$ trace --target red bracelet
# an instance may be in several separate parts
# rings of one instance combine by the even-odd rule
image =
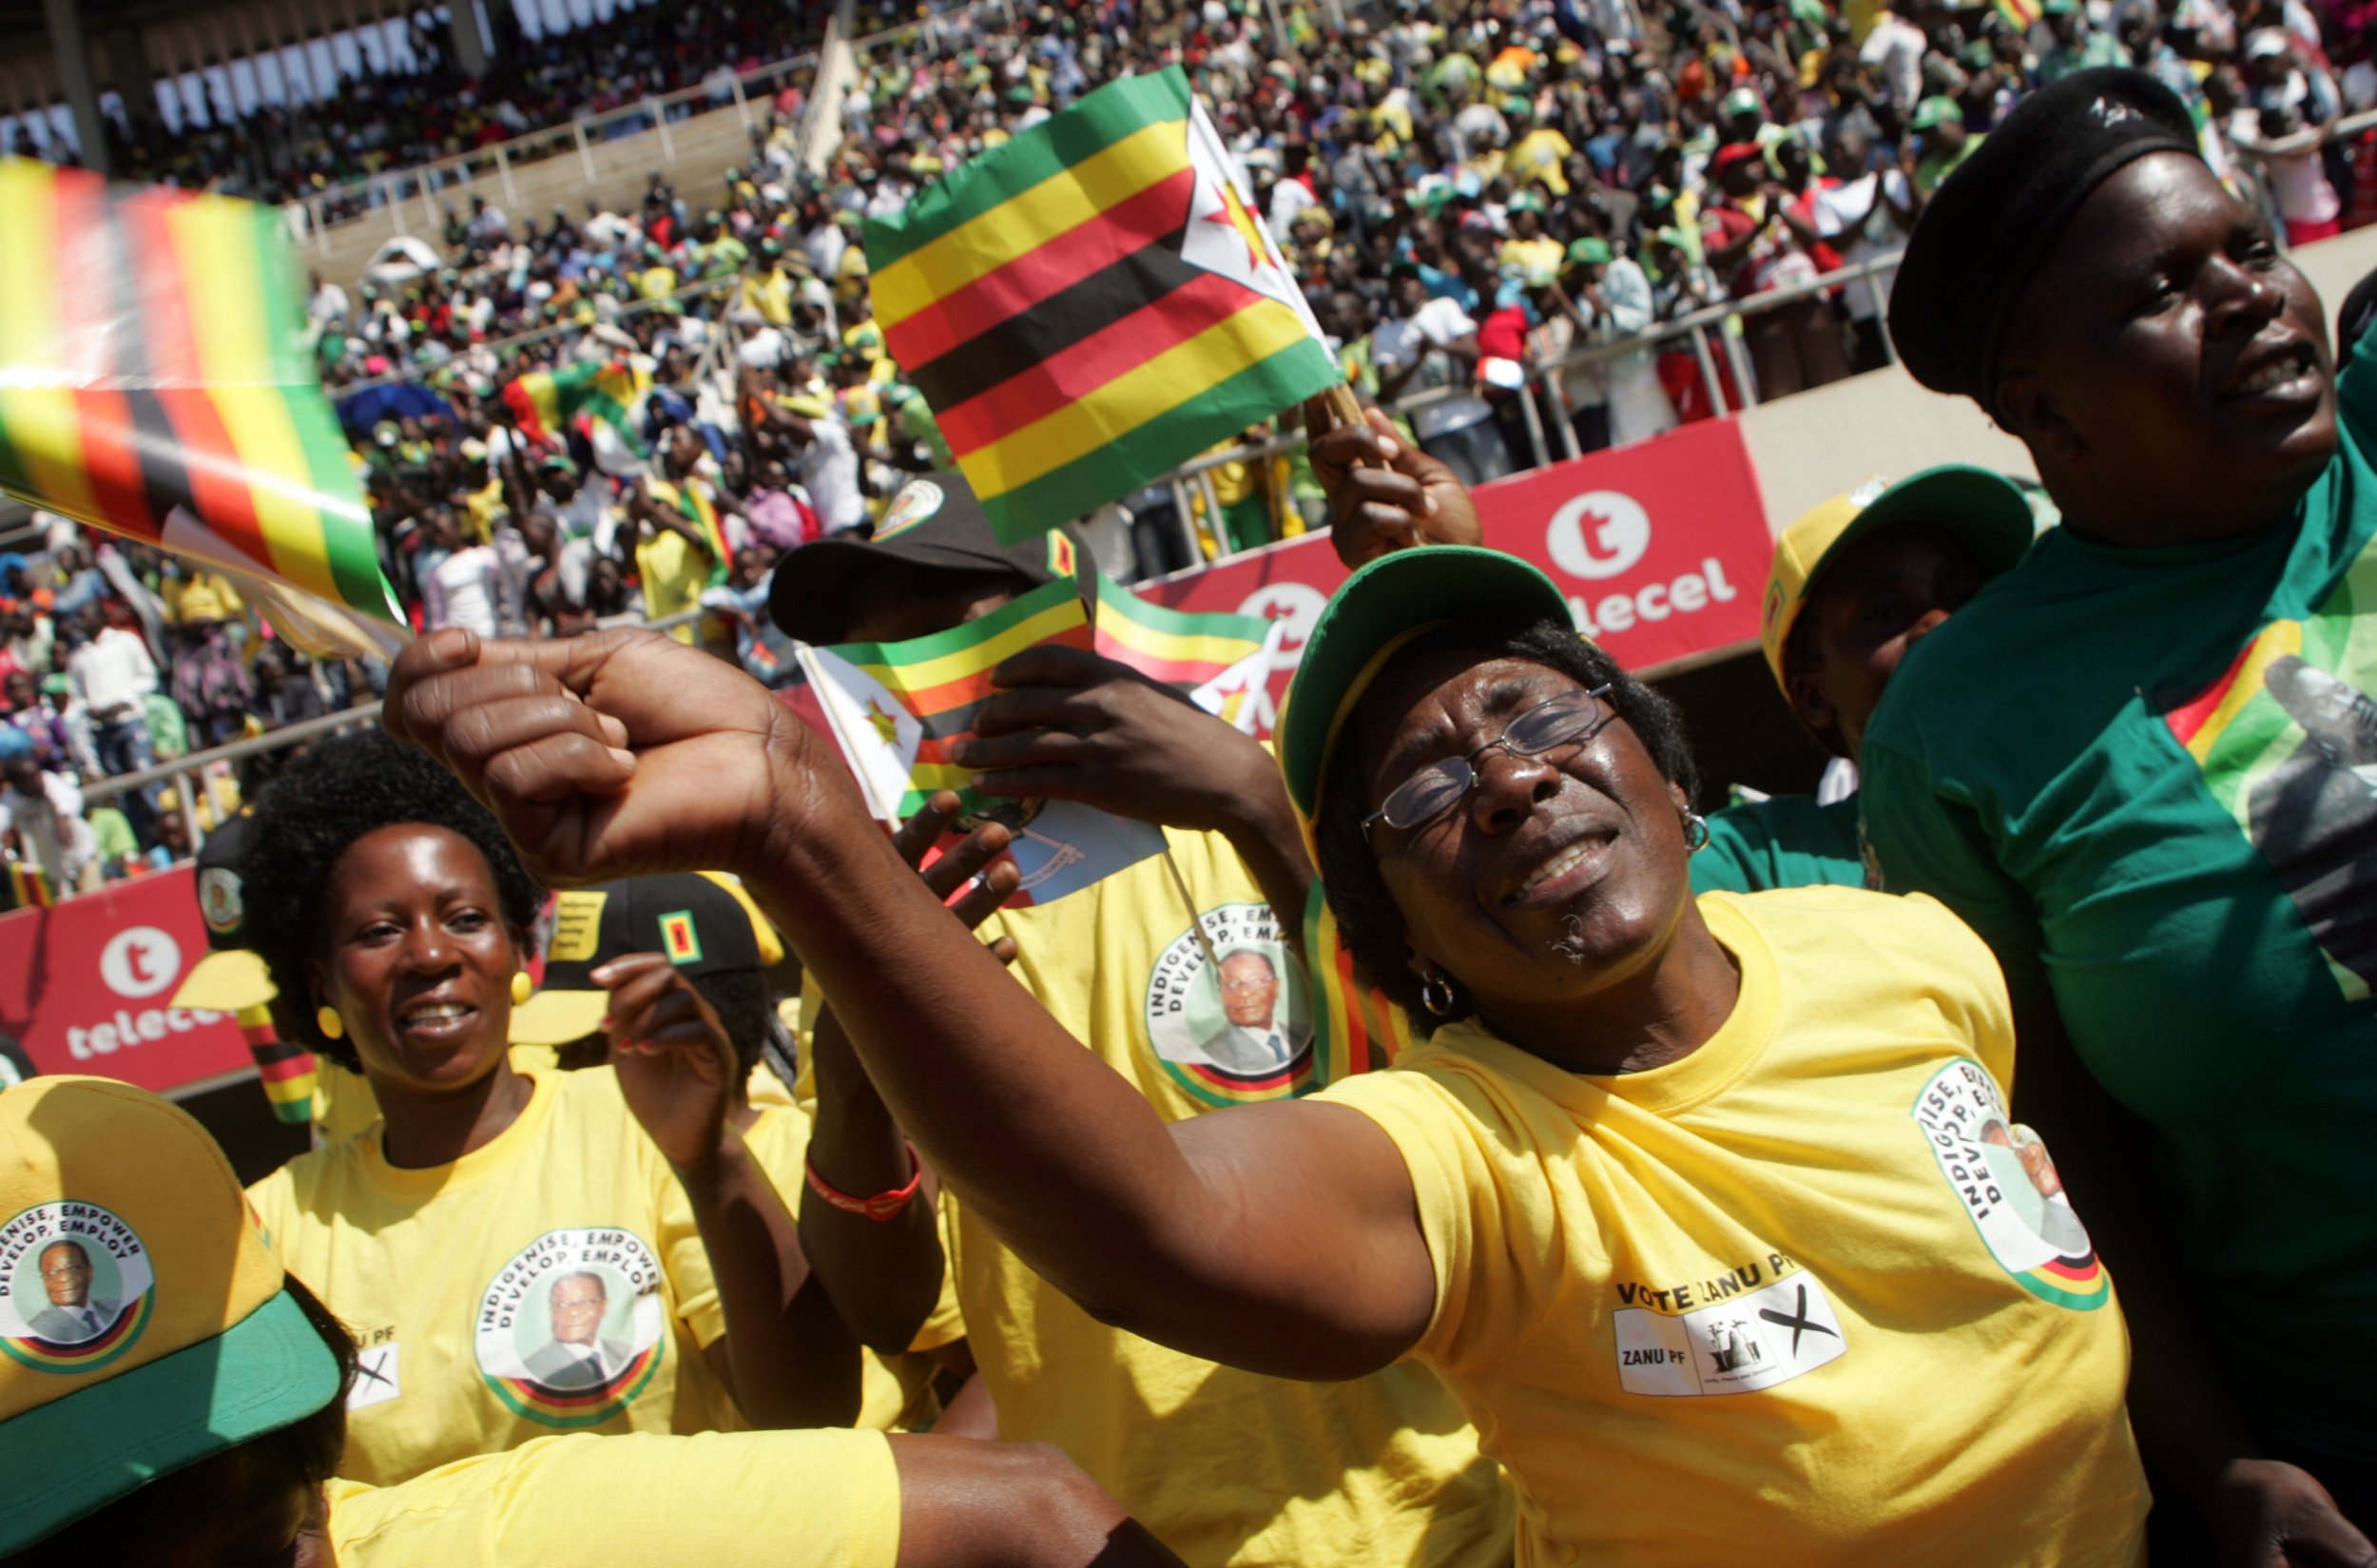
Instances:
[[[902,1212],[919,1191],[922,1171],[912,1145],[908,1151],[912,1165],[912,1177],[905,1186],[865,1198],[853,1197],[835,1189],[821,1176],[813,1163],[804,1157],[807,1184],[812,1191],[838,1210],[877,1222],[887,1222]]]

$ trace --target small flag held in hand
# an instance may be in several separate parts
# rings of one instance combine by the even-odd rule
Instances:
[[[891,352],[930,403],[943,436],[1002,541],[1013,543],[1124,495],[1208,448],[1340,382],[1340,373],[1290,268],[1233,179],[1226,147],[1177,67],[1111,83],[924,190],[895,216],[866,225],[873,304]]]

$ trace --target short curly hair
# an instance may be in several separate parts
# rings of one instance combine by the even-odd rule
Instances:
[[[1470,998],[1457,989],[1450,1014],[1433,1015],[1422,1004],[1420,979],[1406,964],[1410,949],[1407,923],[1382,879],[1361,823],[1367,793],[1356,758],[1357,746],[1340,745],[1326,773],[1314,832],[1324,892],[1360,977],[1403,1009],[1420,1036],[1475,1010]],[[1484,658],[1515,657],[1548,667],[1589,687],[1610,685],[1609,702],[1644,745],[1662,774],[1693,797],[1699,781],[1679,711],[1665,696],[1627,673],[1609,654],[1556,620],[1462,623],[1418,637],[1396,660],[1454,648],[1472,649]]]
[[[373,728],[317,743],[280,775],[260,799],[241,873],[251,943],[287,1004],[282,1021],[299,1042],[348,1071],[361,1071],[351,1038],[333,1041],[320,1034],[310,1004],[309,961],[319,957],[326,922],[322,908],[332,867],[356,841],[382,827],[419,823],[448,829],[476,847],[491,868],[504,920],[514,932],[527,933],[539,914],[546,893],[525,869],[492,816],[448,773],[425,755]]]

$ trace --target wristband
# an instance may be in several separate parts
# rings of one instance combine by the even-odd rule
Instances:
[[[811,1191],[838,1210],[879,1223],[893,1219],[904,1210],[919,1191],[922,1171],[912,1146],[907,1146],[912,1166],[912,1176],[904,1186],[864,1198],[853,1197],[835,1189],[821,1177],[811,1161],[803,1158],[807,1183]]]

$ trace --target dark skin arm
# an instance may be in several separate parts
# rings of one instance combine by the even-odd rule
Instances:
[[[933,1192],[922,1191],[899,1214],[884,1222],[850,1213],[805,1191],[800,1208],[801,1237],[843,1319],[860,1341],[882,1355],[907,1351],[937,1301],[944,1268]],[[808,1158],[817,1174],[840,1192],[863,1197],[905,1187],[915,1171],[906,1137],[868,1078],[833,1006],[821,1008],[811,1036],[811,1060],[817,1098]],[[993,862],[1010,842],[1005,826],[991,823],[921,872],[924,884],[944,900],[990,865],[990,873],[959,899],[953,911],[964,929],[977,927],[1014,890],[1018,877],[1013,861]],[[958,796],[944,790],[895,834],[893,846],[914,867],[941,838],[958,812]],[[1002,937],[1000,958],[1012,959],[1015,943]]]
[[[2343,1516],[2314,1477],[2294,1465],[2264,1457],[2218,1376],[2213,1350],[2186,1305],[2197,1296],[2167,1230],[2152,1210],[2137,1173],[2155,1166],[2158,1155],[2145,1128],[2099,1087],[2082,1064],[2052,1005],[2028,1012],[2020,1018],[2017,1113],[2047,1133],[2062,1178],[2116,1283],[2134,1345],[2128,1403],[2139,1445],[2166,1494],[2195,1508],[2226,1568],[2373,1568],[2377,1548]]]
[[[721,662],[656,634],[612,631],[561,643],[491,642],[452,629],[416,642],[398,661],[385,715],[393,732],[442,761],[496,814],[533,874],[554,886],[686,866],[736,869],[836,1004],[872,1081],[942,1179],[1033,1268],[1097,1317],[1193,1355],[1279,1376],[1339,1380],[1382,1368],[1415,1345],[1434,1309],[1435,1281],[1408,1172],[1391,1139],[1358,1111],[1304,1100],[1235,1108],[1168,1126],[1136,1089],[1069,1036],[926,889],[871,821],[838,756],[753,681]]]
[[[759,1428],[847,1425],[859,1413],[861,1373],[856,1345],[822,1288],[814,1288],[792,1214],[729,1120],[736,1055],[713,1009],[661,953],[622,956],[597,970],[592,978],[612,993],[607,1032],[623,1095],[673,1170],[690,1206],[716,1282],[727,1329],[708,1350],[713,1366],[747,1419]]]
[[[982,770],[976,785],[990,795],[1080,801],[1128,818],[1184,829],[1223,833],[1246,865],[1287,934],[1300,932],[1312,871],[1275,765],[1258,744],[1171,690],[1127,667],[1081,649],[1043,647],[1014,656],[992,672],[999,692],[980,706],[974,739],[954,749],[953,761]]]

